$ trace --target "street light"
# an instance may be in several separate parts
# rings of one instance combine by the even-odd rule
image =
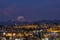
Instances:
[[[14,36],[17,34],[13,33],[13,37]]]
[[[4,31],[3,35],[7,34],[5,33]]]

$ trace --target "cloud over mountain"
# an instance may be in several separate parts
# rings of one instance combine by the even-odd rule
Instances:
[[[21,21],[19,22],[25,21],[25,17],[23,16],[18,16],[17,19],[17,21]]]

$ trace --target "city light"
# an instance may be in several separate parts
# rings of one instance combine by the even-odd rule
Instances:
[[[3,35],[7,34],[5,33],[4,31]]]
[[[39,26],[35,25],[29,24],[31,25],[27,24],[29,25],[13,25],[11,28],[11,26],[4,28],[4,31],[6,30],[7,32],[3,32],[3,37],[9,37],[9,39],[13,39],[14,37],[14,40],[20,40],[24,38],[25,40],[27,37],[33,40],[32,38],[36,38],[36,40],[40,39],[43,40],[49,40],[49,38],[53,36],[54,37],[57,37],[55,38],[53,39],[55,39],[58,37],[56,36],[60,37],[60,33],[59,35],[60,29],[59,31],[60,27],[56,26],[55,25],[49,28],[47,28],[51,25],[49,25],[48,24],[44,25],[45,24],[41,24],[39,25]],[[47,27],[46,25],[48,25]],[[0,35],[2,35],[1,33]],[[40,25],[43,25],[41,26]],[[55,27],[54,28],[54,26],[55,26]],[[45,29],[45,27],[46,27],[46,28]]]
[[[13,33],[13,37],[14,36],[17,34]]]

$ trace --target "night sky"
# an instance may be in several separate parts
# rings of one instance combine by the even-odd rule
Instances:
[[[17,21],[15,20],[20,21],[22,20],[23,21],[32,21],[45,20],[57,20],[55,19],[60,20],[60,0],[0,0],[0,21],[5,21],[12,20]]]

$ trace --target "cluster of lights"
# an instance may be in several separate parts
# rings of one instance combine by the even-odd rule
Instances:
[[[11,35],[11,33],[6,34],[4,31],[3,35]],[[17,34],[13,33],[13,37],[14,36]]]

